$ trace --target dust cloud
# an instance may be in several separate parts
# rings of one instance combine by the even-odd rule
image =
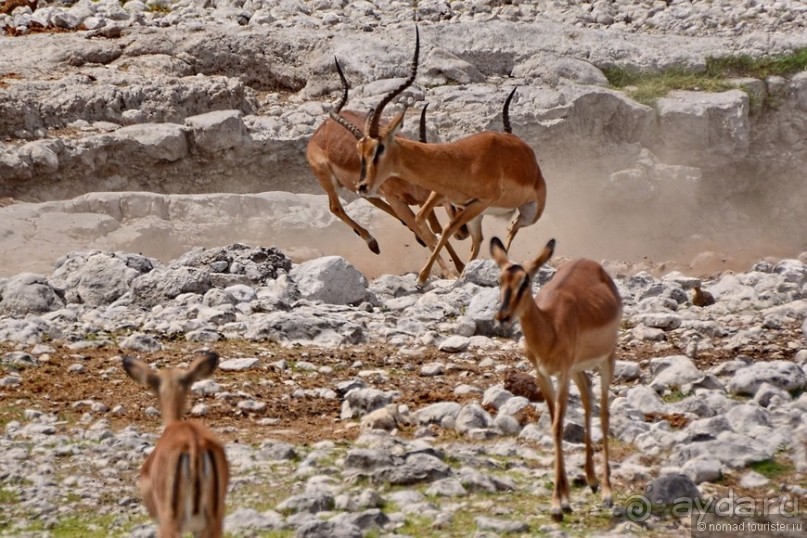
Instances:
[[[637,201],[630,192],[615,195],[607,173],[600,169],[566,171],[559,160],[554,165],[541,163],[549,190],[544,214],[535,224],[520,230],[511,247],[511,258],[521,262],[537,255],[550,238],[557,239],[556,258],[581,257],[610,262],[610,267],[624,273],[647,270],[657,276],[675,269],[697,277],[710,277],[725,271],[746,272],[756,261],[799,257],[807,263],[807,183],[803,175],[782,173],[766,176],[758,171],[765,166],[747,172],[731,170],[705,177],[697,183],[672,184]],[[4,247],[24,248],[27,255],[0,260],[0,276],[9,276],[25,271],[49,274],[55,260],[69,252],[90,250],[138,252],[167,263],[195,247],[219,247],[237,242],[252,246],[276,246],[298,263],[321,256],[342,255],[370,279],[386,274],[402,274],[420,271],[429,256],[429,250],[417,243],[411,230],[382,212],[368,213],[365,208],[346,206],[347,211],[364,224],[378,241],[381,253],[376,256],[348,226],[337,220],[323,228],[294,225],[293,229],[278,229],[250,210],[253,204],[246,204],[241,215],[236,203],[224,205],[231,213],[219,224],[208,220],[197,230],[193,221],[150,219],[133,229],[124,227],[96,238],[75,236],[75,231],[44,222],[40,225],[20,224],[20,230],[3,239]],[[483,222],[484,240],[479,256],[487,257],[490,237],[505,237],[508,217],[485,216]],[[461,259],[467,260],[472,242],[450,239]],[[438,208],[438,218],[446,224],[446,214]],[[446,253],[442,253],[447,265],[454,267]],[[435,264],[433,274],[441,273]]]
[[[688,186],[666,191],[659,198],[640,205],[622,205],[609,198],[606,186],[592,185],[592,180],[546,174],[549,192],[545,214],[533,225],[520,230],[511,247],[511,259],[525,260],[537,255],[551,237],[557,240],[557,257],[585,257],[601,261],[628,262],[631,271],[648,270],[656,274],[677,270],[696,276],[707,277],[726,271],[745,272],[756,262],[765,259],[772,261],[785,258],[807,257],[807,182],[780,182],[778,193],[771,189],[763,196],[755,192],[742,193],[718,200],[718,196],[706,189],[693,194]],[[359,237],[349,233],[343,240],[318,242],[315,235],[298,237],[285,246],[294,260],[301,261],[320,255],[342,255],[371,279],[384,273],[399,274],[418,271],[428,259],[429,251],[416,242],[412,233],[398,222],[383,214],[369,227],[382,249],[380,255],[373,254]],[[485,216],[483,222],[484,240],[479,257],[487,257],[489,240],[495,235],[503,238],[506,234],[507,217]],[[451,242],[462,259],[467,260],[470,250],[470,238],[460,242],[452,237]],[[447,221],[443,210],[437,209],[442,222]],[[788,204],[792,206],[789,211],[781,209]]]

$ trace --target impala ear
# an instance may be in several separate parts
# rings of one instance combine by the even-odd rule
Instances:
[[[510,262],[507,256],[507,252],[501,240],[497,237],[493,237],[490,242],[490,250],[491,258],[496,261],[500,268],[504,268]]]
[[[550,239],[541,253],[533,260],[524,266],[530,277],[532,279],[540,268],[542,266],[551,258],[554,252],[555,244],[556,243],[555,239]]]
[[[134,380],[139,383],[150,387],[155,390],[159,390],[160,382],[160,376],[155,372],[144,362],[125,355],[122,362],[123,367],[127,374]]]
[[[212,351],[205,350],[197,353],[197,358],[193,361],[188,370],[182,379],[182,383],[189,386],[199,380],[208,377],[214,372],[218,365],[219,361],[219,355]]]
[[[395,135],[403,126],[403,122],[407,107],[405,106],[402,111],[397,114],[385,128],[381,134],[381,138],[388,139]]]

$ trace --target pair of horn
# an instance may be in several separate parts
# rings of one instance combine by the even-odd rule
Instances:
[[[414,55],[410,69],[410,75],[401,85],[385,96],[368,116],[366,120],[364,133],[365,131],[368,137],[378,138],[379,134],[379,124],[384,108],[412,84],[416,78],[419,55],[419,30],[416,26],[416,43]],[[334,111],[329,112],[330,117],[349,131],[359,140],[365,136],[362,130],[344,118],[339,113],[347,101],[348,89],[348,84],[343,72],[337,60],[335,59],[336,67],[343,85],[343,94]]]

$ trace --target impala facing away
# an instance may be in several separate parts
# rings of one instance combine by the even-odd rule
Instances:
[[[614,371],[616,347],[622,311],[622,302],[614,282],[599,263],[585,259],[572,260],[561,265],[551,280],[532,298],[532,280],[538,269],[553,255],[555,240],[550,240],[537,258],[521,266],[510,261],[499,238],[492,238],[490,245],[491,256],[500,266],[501,304],[495,317],[498,322],[507,323],[518,317],[524,335],[526,356],[535,368],[538,385],[546,400],[551,419],[555,454],[555,476],[551,510],[552,519],[562,520],[564,512],[570,512],[569,489],[562,450],[563,426],[571,379],[578,385],[585,412],[586,482],[595,493],[598,485],[594,470],[591,434],[592,389],[586,370],[598,368],[600,372],[600,416],[603,440],[602,500],[605,507],[612,504],[608,448],[609,414],[608,394]],[[550,376],[558,377],[558,391],[556,395]]]
[[[306,157],[313,172],[328,197],[331,212],[353,229],[367,244],[372,252],[379,254],[380,250],[376,239],[364,228],[352,219],[345,211],[338,197],[337,190],[340,186],[353,192],[357,192],[360,175],[361,165],[353,137],[332,119],[327,119],[315,132],[307,146]],[[416,221],[411,205],[423,205],[429,197],[429,191],[393,176],[379,191],[384,198],[373,197],[367,198],[370,203],[402,222],[414,233],[418,241],[423,245],[427,244]],[[341,110],[347,101],[349,85],[337,60],[336,68],[342,82],[343,94],[334,111],[331,112],[331,118],[338,114],[352,122],[360,123],[365,120],[366,114],[349,110]],[[440,233],[441,227],[432,209],[425,216],[435,233]],[[446,248],[458,271],[462,270],[463,263],[450,245]],[[420,133],[421,139],[425,144],[425,107],[421,119]],[[439,263],[445,272],[451,271],[440,259]],[[457,238],[464,238],[461,231]],[[448,206],[449,215],[454,214]]]
[[[225,514],[225,500],[229,479],[229,468],[223,446],[209,429],[199,422],[182,420],[185,403],[192,384],[196,381],[211,375],[218,365],[218,355],[211,351],[200,352],[187,370],[177,369],[152,370],[146,363],[129,357],[123,358],[123,368],[132,379],[151,388],[157,394],[165,428],[155,447],[141,468],[139,486],[144,503],[151,517],[157,520],[159,538],[178,538],[186,532],[193,532],[195,537],[216,538],[223,536],[223,521]]]
[[[417,39],[410,77],[400,86],[385,96],[368,117],[363,131],[347,118],[333,113],[330,117],[355,135],[361,163],[361,173],[357,191],[363,196],[372,197],[393,177],[400,178],[432,192],[415,219],[432,251],[430,258],[419,274],[419,283],[425,284],[433,265],[449,238],[461,227],[490,209],[518,210],[508,225],[507,248],[520,228],[535,223],[544,211],[546,199],[546,186],[533,150],[520,138],[508,132],[484,131],[453,142],[427,144],[395,136],[402,124],[405,108],[382,128],[381,119],[384,107],[414,82],[417,70],[419,43]],[[424,226],[426,218],[436,205],[446,201],[459,208],[438,241]],[[475,258],[480,248],[478,244],[472,247],[471,259]]]

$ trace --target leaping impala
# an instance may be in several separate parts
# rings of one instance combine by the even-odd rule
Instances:
[[[552,519],[562,520],[564,512],[571,512],[568,483],[562,450],[563,426],[571,379],[578,385],[585,413],[586,481],[595,493],[598,485],[594,470],[591,430],[592,390],[586,370],[598,368],[600,372],[600,417],[603,440],[602,499],[604,506],[612,506],[612,493],[610,478],[608,438],[609,428],[609,388],[613,377],[617,339],[622,311],[622,302],[615,284],[599,263],[585,259],[570,261],[560,266],[551,280],[532,298],[532,280],[538,270],[553,255],[555,240],[551,240],[535,259],[521,266],[508,260],[506,249],[498,238],[492,238],[490,245],[491,256],[500,266],[501,304],[494,318],[499,322],[506,323],[518,317],[524,335],[526,356],[535,368],[538,385],[545,397],[552,422],[552,431],[555,454],[555,477],[551,508]],[[558,386],[556,395],[550,376],[558,377]]]
[[[382,128],[381,116],[385,106],[412,84],[416,75],[419,50],[419,39],[417,39],[410,77],[400,86],[385,96],[368,117],[363,131],[347,118],[333,113],[331,117],[355,136],[361,163],[361,173],[357,191],[364,196],[373,196],[393,177],[402,178],[420,187],[433,191],[416,216],[417,223],[432,250],[431,256],[419,274],[419,283],[425,284],[433,265],[449,238],[462,226],[472,221],[490,208],[518,210],[508,225],[507,245],[508,249],[519,228],[535,223],[544,211],[546,199],[546,185],[532,148],[517,136],[507,132],[483,131],[453,142],[427,144],[395,136],[402,124],[405,108]],[[460,209],[452,218],[438,242],[424,226],[427,215],[437,204],[448,202]],[[475,258],[481,245],[472,248],[471,259]]]
[[[340,186],[357,193],[361,165],[353,140],[349,133],[337,125],[333,119],[328,119],[316,130],[307,147],[306,157],[313,172],[328,197],[331,212],[353,229],[367,244],[372,252],[379,254],[380,250],[376,239],[345,212],[336,191]],[[370,203],[404,223],[413,232],[420,243],[427,245],[410,205],[424,205],[431,192],[393,176],[379,191],[384,198],[372,197],[366,198]],[[335,61],[337,71],[342,82],[343,92],[339,102],[331,113],[331,118],[338,114],[352,122],[364,122],[366,114],[349,110],[341,111],[348,98],[349,85],[339,64]],[[441,227],[432,209],[424,214],[435,233],[440,233]],[[462,270],[463,263],[449,243],[447,250],[458,272]],[[425,143],[425,110],[424,106],[420,128],[421,141]],[[437,261],[446,273],[451,272],[441,259]],[[461,231],[457,238],[462,239],[468,233]],[[454,213],[447,207],[450,217]]]
[[[123,368],[132,379],[151,388],[158,396],[165,430],[141,468],[139,486],[144,503],[151,517],[157,520],[159,538],[178,538],[187,532],[193,532],[195,537],[218,538],[223,536],[223,521],[225,514],[225,500],[229,479],[229,468],[224,449],[213,433],[200,422],[182,420],[186,398],[193,382],[212,374],[218,364],[218,355],[213,352],[200,352],[187,370],[179,369],[151,370],[146,363],[129,357],[123,358]]]

